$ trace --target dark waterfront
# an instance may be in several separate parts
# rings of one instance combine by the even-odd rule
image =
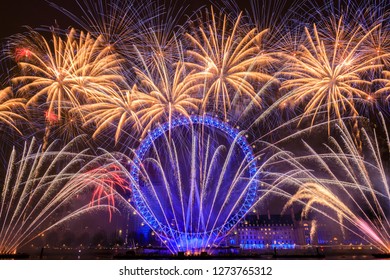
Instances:
[[[319,254],[313,250],[278,250],[276,253],[272,250],[260,250],[249,252],[230,253],[221,251],[212,255],[198,255],[180,256],[170,255],[166,253],[160,253],[161,249],[145,249],[130,250],[122,248],[115,249],[101,248],[88,249],[62,248],[45,248],[43,249],[35,248],[25,252],[29,255],[27,259],[34,260],[124,260],[138,260],[143,259],[147,260],[160,259],[167,260],[172,259],[176,260],[185,259],[205,259],[216,260],[233,259],[262,260],[283,259],[310,260],[322,259],[325,260],[365,260],[384,259],[373,257],[378,251],[371,249],[344,249],[324,248]]]

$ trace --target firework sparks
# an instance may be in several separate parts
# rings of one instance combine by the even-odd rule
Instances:
[[[329,154],[319,154],[309,147],[310,155],[302,157],[312,162],[311,168],[315,170],[317,165],[322,171],[322,175],[316,174],[304,179],[312,182],[304,183],[285,205],[285,209],[295,202],[300,202],[304,204],[302,215],[307,216],[311,210],[317,211],[338,222],[343,230],[347,229],[369,241],[379,249],[385,252],[390,252],[390,223],[388,219],[388,210],[387,206],[390,199],[390,190],[387,176],[388,172],[381,158],[380,146],[376,134],[371,136],[362,128],[362,134],[364,138],[363,147],[364,159],[353,140],[353,136],[345,128],[339,130],[342,140],[340,145],[333,137],[331,141],[335,148],[328,146]],[[317,207],[319,204],[333,211],[337,216],[336,220],[329,214]],[[389,138],[385,128],[387,147],[390,148]],[[346,222],[355,227],[358,231],[350,227]],[[340,180],[339,170],[343,176]],[[324,177],[324,173],[329,176]]]
[[[124,93],[118,93],[114,92],[110,95],[100,94],[93,103],[84,105],[80,108],[83,113],[86,122],[84,126],[88,125],[90,123],[95,123],[97,127],[92,137],[96,137],[105,129],[117,123],[115,135],[115,142],[118,142],[120,136],[124,129],[130,124],[132,128],[134,128],[137,133],[143,130],[137,116],[137,111],[134,105],[134,95],[131,90]]]
[[[371,30],[365,35],[360,37],[359,29],[354,30],[350,35],[349,39],[345,41],[346,30],[341,17],[336,26],[334,37],[328,42],[329,38],[325,38],[330,34],[322,34],[314,23],[314,25],[311,33],[307,27],[305,31],[307,36],[308,44],[301,46],[301,49],[297,55],[288,55],[289,64],[284,72],[289,78],[282,83],[281,90],[287,90],[287,98],[295,104],[306,103],[303,116],[304,117],[314,112],[312,119],[312,126],[321,106],[325,106],[329,121],[334,118],[338,119],[341,123],[342,118],[345,114],[358,115],[357,109],[356,111],[354,97],[364,102],[370,95],[363,89],[371,84],[370,80],[364,80],[364,74],[371,70],[380,68],[383,64],[376,64],[377,57],[372,58],[368,57],[359,48],[375,28]],[[328,127],[330,130],[330,122]]]
[[[28,59],[18,62],[21,71],[26,74],[11,79],[15,84],[20,85],[17,91],[30,97],[32,95],[27,104],[28,106],[38,102],[43,99],[48,105],[48,113],[54,112],[61,119],[61,110],[63,101],[70,102],[75,108],[80,106],[87,99],[92,97],[98,92],[110,92],[118,87],[114,84],[123,82],[123,78],[118,72],[120,69],[120,60],[114,55],[109,53],[107,48],[101,47],[101,39],[93,40],[90,35],[82,32],[79,35],[73,28],[68,34],[65,41],[54,33],[52,44],[41,35],[35,32],[31,32],[31,38],[25,37],[21,39],[25,45],[25,39],[30,45],[30,53]]]
[[[21,134],[23,133],[16,127],[16,121],[19,120],[26,120],[22,115],[17,112],[25,110],[25,100],[21,98],[12,98],[13,94],[11,89],[12,88],[8,87],[0,91],[0,123],[3,123],[11,127],[17,131]]]
[[[116,191],[117,183],[122,183],[117,176],[117,169],[105,167],[116,165],[108,160],[112,156],[102,155],[102,157],[89,156],[85,151],[78,153],[68,151],[77,138],[59,151],[55,151],[52,143],[44,153],[39,147],[35,154],[36,146],[35,139],[30,145],[26,145],[20,159],[17,158],[17,153],[14,149],[9,160],[6,176],[0,185],[1,194],[0,199],[0,254],[15,253],[19,248],[43,233],[64,222],[79,216],[85,213],[100,209],[116,210],[112,202]],[[68,212],[59,210],[68,203],[75,200],[77,196],[92,187],[96,188],[92,203],[87,203]],[[99,168],[90,170],[97,162],[102,161],[106,163],[101,164]],[[102,203],[106,198],[109,204]]]
[[[138,209],[145,214],[145,219],[162,238],[168,241],[168,246],[172,251],[205,249],[219,240],[233,224],[237,222],[240,215],[246,212],[248,205],[255,200],[257,186],[254,182],[257,170],[252,158],[252,153],[242,137],[226,125],[221,129],[222,123],[213,119],[194,116],[189,120],[184,117],[174,120],[174,126],[168,123],[158,128],[146,138],[137,154],[141,155],[147,151],[143,158],[137,158],[138,164],[132,171],[134,180],[133,185],[134,200]],[[234,137],[228,144],[221,144],[210,139],[210,134],[218,134],[221,138]],[[232,194],[237,194],[237,200],[230,198]],[[220,175],[215,177],[212,169]],[[187,163],[182,162],[183,157],[187,159]],[[171,140],[166,134],[172,133]]]
[[[52,112],[50,117],[46,111],[46,122],[51,123],[52,133],[54,136],[64,140],[66,143],[79,136],[87,133],[87,129],[85,129],[86,125],[83,126],[83,122],[84,118],[80,114],[80,110],[72,110],[72,105],[68,105],[67,102],[63,102],[64,106],[63,105],[63,110],[61,118],[60,118]]]
[[[92,207],[96,204],[99,206],[103,205],[108,206],[107,208],[109,212],[109,220],[111,221],[114,208],[115,210],[116,199],[120,196],[118,192],[122,192],[122,195],[130,190],[128,181],[123,175],[127,173],[123,171],[122,166],[115,163],[110,163],[87,171],[75,176],[74,181],[78,181],[93,188],[93,192],[90,204],[90,207]]]
[[[381,95],[383,94],[388,96],[385,96],[386,100],[389,100],[390,96],[389,91],[390,93],[390,71],[386,71],[386,70],[382,72],[382,73],[384,77],[381,79],[376,79],[375,81],[383,84],[383,86],[379,89],[376,92],[377,95]]]
[[[63,117],[63,107],[66,102],[68,109],[77,108],[98,93],[107,93],[118,88],[117,84],[123,83],[125,79],[119,74],[120,66],[120,59],[115,55],[109,52],[109,48],[101,46],[101,39],[94,40],[89,34],[78,33],[73,29],[68,33],[66,41],[53,33],[53,40],[52,44],[41,35],[35,32],[31,31],[30,36],[24,36],[18,39],[24,44],[28,44],[30,52],[28,57],[18,62],[20,69],[24,75],[18,76],[11,80],[19,86],[18,92],[30,97],[27,103],[27,106],[44,103],[48,107],[45,113],[48,124],[46,128],[44,140],[44,149],[46,148],[51,130],[51,126],[54,122],[61,121]]]
[[[156,65],[154,56],[158,56],[165,61],[166,65],[173,65],[182,59],[183,53],[177,39],[182,37],[183,33],[185,32],[187,23],[180,25],[179,22],[186,9],[176,4],[179,3],[171,2],[168,7],[163,3],[158,1],[154,2],[150,0],[145,8],[140,11],[140,16],[147,19],[147,20],[141,22],[137,39],[140,43],[136,45],[136,51],[142,55],[142,63],[146,65],[148,69],[156,70]],[[137,61],[139,55],[136,54],[135,61]]]
[[[336,213],[338,222],[342,227],[343,233],[346,228],[359,235],[361,235],[348,227],[345,222],[349,222],[362,232],[368,240],[377,246],[377,247],[385,252],[390,252],[390,244],[389,237],[386,232],[382,232],[380,227],[375,226],[375,224],[371,223],[369,224],[362,219],[335,194],[325,186],[313,183],[306,183],[298,190],[286,204],[285,208],[290,207],[295,202],[299,201],[305,205],[301,214],[307,218],[310,211],[314,210],[319,212],[332,219],[333,219],[330,215],[316,207],[318,204],[326,207]]]
[[[351,12],[352,18],[348,21],[358,23],[361,27],[364,33],[370,34],[369,35],[362,45],[362,51],[366,53],[367,57],[376,59],[375,64],[380,63],[387,67],[390,65],[390,55],[389,57],[390,49],[390,30],[388,29],[386,21],[389,15],[389,12],[385,4],[379,2],[375,4],[368,2],[361,8],[357,8],[355,12]]]
[[[91,34],[96,39],[101,40],[102,45],[106,47],[108,51],[118,53],[129,60],[134,59],[133,43],[141,36],[139,35],[143,22],[139,20],[140,14],[142,10],[155,10],[150,7],[151,3],[147,3],[143,2],[142,5],[137,5],[136,1],[132,0],[115,0],[107,1],[99,0],[97,1],[85,0],[76,2],[83,14],[81,18],[71,11],[64,8],[53,3],[50,4],[70,18],[76,23]]]
[[[200,86],[192,83],[192,73],[186,73],[186,68],[183,62],[177,62],[172,73],[166,60],[157,55],[153,56],[156,71],[152,74],[144,63],[145,69],[135,68],[136,75],[140,81],[140,85],[133,87],[132,92],[134,95],[133,104],[137,109],[137,114],[141,123],[144,127],[143,136],[155,125],[163,122],[167,120],[170,124],[175,115],[182,115],[188,117],[192,111],[197,112],[200,100],[190,94]],[[143,58],[140,54],[142,60]]]
[[[198,21],[201,26],[191,34],[187,34],[187,37],[194,49],[187,51],[188,60],[185,65],[197,71],[191,78],[204,87],[202,107],[205,111],[208,105],[213,104],[215,112],[221,110],[225,119],[227,119],[228,112],[235,100],[243,96],[248,97],[252,103],[259,107],[261,103],[261,99],[256,90],[253,84],[259,82],[266,82],[274,79],[271,75],[267,74],[265,70],[269,65],[275,61],[271,54],[265,52],[259,48],[263,37],[267,30],[260,31],[259,33],[255,27],[245,34],[241,34],[239,28],[242,23],[242,14],[239,15],[235,22],[231,26],[227,16],[224,16],[222,22],[219,22],[213,10],[211,10],[211,22],[204,24],[200,18]]]

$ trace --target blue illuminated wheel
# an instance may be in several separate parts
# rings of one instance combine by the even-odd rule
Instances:
[[[166,123],[151,131],[136,151],[131,169],[132,183],[132,202],[146,223],[153,229],[172,251],[191,250],[197,250],[215,245],[248,211],[253,205],[257,197],[258,181],[258,172],[253,152],[246,139],[238,130],[219,120],[208,116],[193,116],[189,118],[183,117],[174,119],[171,123]]]

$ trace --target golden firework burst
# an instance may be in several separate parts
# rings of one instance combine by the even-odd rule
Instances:
[[[43,102],[47,103],[49,115],[54,114],[61,118],[61,109],[64,102],[72,104],[74,108],[77,108],[89,98],[94,98],[95,94],[103,92],[109,92],[117,89],[117,83],[123,83],[123,78],[119,73],[121,60],[106,47],[102,47],[100,38],[94,40],[90,34],[78,33],[73,28],[67,35],[66,40],[53,33],[52,42],[47,40],[41,35],[35,32],[31,32],[30,36],[26,36],[20,39],[28,50],[29,56],[18,62],[22,75],[13,78],[12,81],[19,86],[18,92],[30,97],[27,106]]]
[[[109,95],[105,94],[98,94],[92,103],[84,105],[80,108],[86,121],[85,125],[92,123],[96,124],[96,129],[93,135],[94,138],[103,131],[103,130],[112,126],[116,126],[115,135],[115,142],[117,143],[124,128],[130,124],[138,132],[142,130],[142,128],[139,122],[133,103],[133,95],[130,90],[124,93],[118,92],[113,92]]]
[[[355,116],[359,114],[355,106],[357,97],[361,102],[368,99],[369,95],[365,89],[371,85],[371,81],[365,78],[365,74],[369,71],[381,68],[382,64],[378,62],[378,56],[370,57],[361,47],[375,27],[365,34],[362,34],[360,28],[356,28],[350,35],[348,40],[345,39],[346,30],[341,17],[337,23],[335,32],[330,41],[328,34],[318,30],[314,23],[312,31],[305,27],[305,31],[307,38],[307,44],[302,45],[297,55],[287,55],[288,62],[286,68],[282,73],[288,78],[281,84],[281,90],[287,90],[285,98],[297,105],[303,103],[305,104],[303,118],[312,114],[312,125],[317,115],[324,106],[327,113],[329,126],[330,130],[330,121],[334,117],[340,121],[346,113]]]
[[[18,133],[22,134],[20,130],[16,126],[16,120],[26,120],[20,113],[20,112],[25,110],[25,99],[21,98],[14,98],[13,93],[10,87],[8,87],[0,91],[0,123],[4,123],[19,132]]]
[[[274,79],[274,77],[266,72],[266,68],[276,60],[271,54],[266,52],[260,48],[263,36],[268,31],[263,29],[260,33],[255,27],[247,32],[240,32],[240,27],[242,24],[242,12],[233,23],[228,18],[225,14],[222,20],[218,20],[212,8],[211,11],[211,20],[206,23],[199,19],[199,27],[191,34],[187,34],[188,39],[193,48],[187,51],[187,60],[184,65],[196,71],[191,80],[202,86],[204,91],[203,96],[202,109],[205,110],[211,103],[216,112],[221,109],[226,120],[228,111],[237,99],[243,96],[249,98],[251,102],[257,106],[260,106],[261,98],[256,90],[256,84],[260,82],[266,82]]]
[[[144,135],[155,125],[160,122],[167,121],[170,123],[175,115],[189,116],[192,111],[197,111],[201,100],[191,94],[198,90],[200,86],[193,83],[192,71],[188,74],[184,63],[180,61],[172,65],[168,65],[166,60],[158,55],[153,55],[154,71],[150,72],[145,63],[144,64],[145,69],[136,67],[135,71],[139,81],[139,86],[135,85],[132,90],[134,97],[133,103],[140,121],[144,129],[141,135]],[[142,54],[141,59],[143,60]]]

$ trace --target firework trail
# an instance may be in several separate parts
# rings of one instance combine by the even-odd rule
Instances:
[[[328,121],[335,118],[341,121],[342,117],[346,114],[358,115],[358,112],[355,107],[355,98],[360,101],[365,101],[369,96],[363,88],[372,85],[370,81],[363,79],[363,75],[368,71],[380,68],[382,64],[375,63],[378,58],[370,58],[358,49],[367,38],[372,30],[360,38],[358,29],[351,33],[348,41],[344,42],[343,38],[346,31],[341,17],[336,26],[336,33],[330,45],[326,42],[324,37],[314,24],[312,31],[305,27],[305,32],[307,36],[307,46],[302,45],[300,51],[294,56],[288,55],[289,64],[286,68],[284,73],[289,77],[282,83],[281,90],[286,90],[288,98],[295,104],[306,103],[303,116],[307,116],[310,113],[314,112],[311,123],[314,124],[316,115],[321,105],[327,104]]]
[[[246,33],[240,32],[240,27],[243,22],[241,13],[233,23],[226,14],[220,20],[212,8],[210,12],[205,14],[210,18],[207,22],[201,16],[196,22],[193,32],[187,34],[187,38],[193,47],[193,50],[188,50],[186,54],[188,61],[184,62],[187,67],[196,71],[192,78],[200,85],[203,86],[203,97],[202,110],[206,111],[211,105],[213,112],[221,112],[225,120],[228,119],[228,112],[231,108],[233,104],[246,97],[257,107],[261,107],[261,99],[253,85],[254,83],[263,82],[274,80],[273,76],[267,73],[267,67],[277,60],[271,54],[264,51],[260,48],[262,38],[267,30],[259,31],[255,27]]]
[[[184,63],[180,61],[173,66],[168,64],[165,59],[158,55],[154,55],[153,59],[155,67],[154,71],[148,68],[141,54],[140,58],[144,63],[144,68],[135,68],[136,74],[140,82],[133,87],[132,94],[134,94],[133,103],[136,109],[137,116],[143,127],[142,136],[145,136],[147,132],[158,124],[167,121],[171,123],[174,117],[180,115],[189,117],[192,112],[197,112],[199,104],[201,100],[192,94],[200,87],[193,80],[192,71],[189,74]]]
[[[26,55],[20,58],[16,56],[21,75],[14,77],[11,81],[18,86],[17,92],[28,97],[27,107],[43,103],[47,106],[45,113],[47,123],[44,143],[44,150],[48,142],[50,131],[50,126],[63,118],[63,103],[67,103],[67,108],[77,108],[88,100],[93,99],[96,94],[107,93],[114,91],[118,88],[118,84],[124,83],[124,79],[119,73],[121,60],[115,55],[110,53],[108,48],[101,45],[101,39],[94,40],[90,35],[72,29],[67,35],[66,41],[53,32],[52,42],[48,41],[41,35],[36,32],[32,31],[26,36],[22,35],[16,40],[15,44],[24,46]]]
[[[379,139],[376,133],[370,135],[366,130],[362,128],[363,142],[363,156],[356,145],[350,132],[343,127],[339,129],[340,139],[331,138],[332,147],[327,145],[328,153],[318,153],[312,148],[306,144],[310,152],[308,156],[296,157],[297,161],[311,162],[311,175],[305,179],[306,183],[304,183],[285,205],[285,209],[295,202],[299,202],[304,204],[302,215],[307,216],[310,211],[317,211],[340,224],[343,230],[347,229],[373,244],[379,249],[387,253],[390,252],[390,228],[388,204],[390,200],[390,189],[388,179],[389,171],[382,159],[384,143],[387,147],[387,157],[390,151],[389,136],[385,126],[385,139]],[[331,213],[317,206],[323,206],[337,214],[335,219]]]
[[[1,183],[0,210],[0,254],[15,253],[21,247],[38,236],[64,222],[88,212],[109,208],[110,213],[116,210],[113,198],[119,195],[116,190],[127,191],[123,179],[119,177],[116,162],[111,155],[105,154],[98,156],[88,155],[86,150],[79,153],[70,152],[71,146],[81,139],[77,138],[58,151],[54,150],[54,144],[49,145],[46,151],[42,152],[41,147],[36,147],[35,139],[30,144],[26,144],[20,159],[15,150],[12,151],[4,179]],[[91,201],[75,208],[71,212],[61,211],[61,207],[76,201],[79,195],[91,189],[95,191]]]
[[[16,126],[18,120],[26,120],[22,113],[25,111],[25,106],[26,100],[22,98],[15,98],[11,88],[8,87],[0,91],[0,124],[4,124],[11,127],[17,131],[18,133],[23,134]]]

